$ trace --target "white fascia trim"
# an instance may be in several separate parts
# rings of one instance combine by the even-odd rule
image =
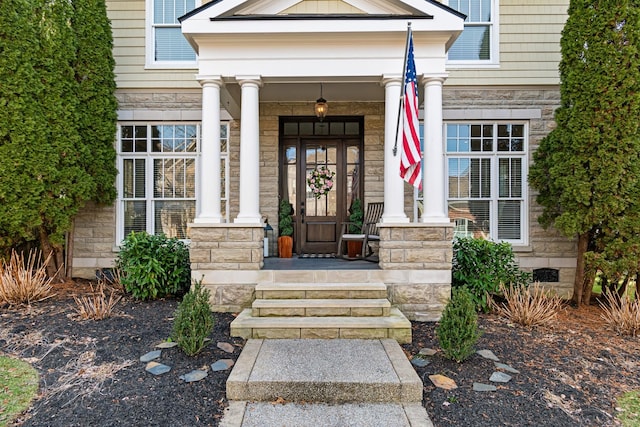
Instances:
[[[222,20],[216,21],[214,26],[210,20],[187,20],[183,22],[182,31],[185,36],[192,38],[197,35],[216,34],[228,35],[245,34],[283,34],[292,33],[307,34],[311,33],[318,34],[337,33],[335,34],[365,33],[406,32],[407,22],[411,22],[414,36],[419,32],[429,34],[440,32],[447,33],[460,32],[464,29],[463,21],[458,19],[439,19],[435,20],[427,19],[415,19],[406,18],[396,20],[382,19],[316,20],[295,19],[287,20],[256,20],[234,21]]]

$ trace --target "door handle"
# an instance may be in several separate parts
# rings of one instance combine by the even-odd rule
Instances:
[[[301,219],[301,223],[304,223],[305,216],[305,212],[304,207],[301,207],[300,210]]]

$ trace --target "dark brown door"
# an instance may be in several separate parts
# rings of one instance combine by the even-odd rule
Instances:
[[[299,215],[300,249],[302,253],[330,253],[335,252],[340,224],[342,219],[339,214],[344,211],[343,189],[341,183],[343,179],[344,171],[340,141],[335,139],[317,140],[303,140],[301,142],[301,151],[303,155],[301,159],[299,181],[298,204],[297,211]],[[316,196],[307,182],[314,170],[326,169],[334,173],[331,189],[325,194]]]
[[[348,221],[348,210],[354,198],[361,198],[362,180],[361,166],[362,162],[362,135],[330,135],[315,134],[309,135],[281,135],[281,186],[280,197],[289,199],[294,207],[294,247],[297,254],[308,253],[331,254],[336,252],[342,222]],[[325,168],[335,173],[331,189],[325,194],[317,196],[307,182],[313,170]],[[295,118],[303,130],[304,118]],[[315,123],[316,133],[322,133],[322,127]],[[358,123],[361,130],[361,118],[349,118]],[[326,128],[330,129],[330,123],[322,123]],[[347,126],[333,126],[340,130]]]

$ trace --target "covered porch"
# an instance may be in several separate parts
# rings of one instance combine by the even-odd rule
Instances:
[[[463,29],[463,16],[438,2],[389,1],[384,3],[355,1],[336,2],[336,10],[323,13],[296,13],[294,1],[222,1],[207,4],[182,18],[182,32],[199,54],[198,80],[202,87],[202,124],[197,215],[189,228],[193,277],[211,289],[213,310],[236,311],[251,304],[258,283],[382,283],[387,287],[389,300],[411,319],[437,320],[449,296],[453,230],[445,202],[445,179],[442,136],[442,87],[447,75],[445,68],[446,51]],[[330,134],[320,142],[299,133],[295,142],[283,142],[283,117],[313,117],[313,103],[320,94],[329,101],[329,115],[361,120],[360,185],[357,196],[366,202],[385,202],[380,225],[379,263],[376,268],[269,269],[271,261],[265,260],[263,244],[265,220],[277,229],[278,203],[283,199],[303,199],[301,188],[308,165],[297,172],[296,191],[287,186],[287,159],[283,160],[283,143],[294,144],[299,151],[289,164],[294,168],[308,159],[309,146],[325,149]],[[417,222],[411,215],[412,191],[399,176],[400,155],[395,152],[407,24],[412,23],[424,134],[424,206]],[[237,182],[237,193],[231,197],[233,219],[226,223],[221,207],[220,128],[222,114],[229,114],[237,124],[237,167],[229,172]],[[345,184],[344,189],[334,193],[341,200],[324,208],[324,223],[344,221],[349,199],[355,197],[353,187]],[[298,239],[304,238],[309,222],[300,217],[311,212],[308,205],[297,205]],[[345,132],[337,136],[337,148],[348,139]],[[330,157],[313,165],[333,165]],[[347,14],[340,8],[350,6]]]

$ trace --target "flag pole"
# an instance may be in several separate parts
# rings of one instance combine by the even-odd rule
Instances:
[[[404,88],[406,76],[407,62],[409,47],[409,43],[411,36],[412,32],[411,27],[411,22],[407,22],[407,34],[405,46],[405,51],[404,56],[402,78],[401,83],[402,87],[399,101],[398,114],[397,124],[396,128],[394,145],[393,150],[393,156],[395,157],[397,153],[397,147],[399,131],[401,119],[401,115],[402,109],[404,102]]]

